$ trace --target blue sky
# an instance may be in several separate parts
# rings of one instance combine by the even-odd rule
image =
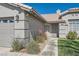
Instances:
[[[38,13],[43,14],[55,13],[57,9],[60,9],[62,11],[66,10],[70,8],[74,8],[78,7],[79,9],[79,3],[25,3],[25,4],[30,6],[34,8]]]

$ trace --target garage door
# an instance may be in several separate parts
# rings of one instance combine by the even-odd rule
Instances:
[[[12,40],[14,39],[14,29],[13,31],[14,27],[14,22],[13,18],[0,18],[0,47],[11,47]]]

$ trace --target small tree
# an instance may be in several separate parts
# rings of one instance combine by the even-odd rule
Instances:
[[[73,40],[77,38],[77,33],[75,32],[71,32],[71,31],[67,34],[66,38],[69,39]]]
[[[40,50],[38,43],[34,41],[33,41],[29,43],[27,47],[27,52],[31,54],[37,54],[41,51]]]

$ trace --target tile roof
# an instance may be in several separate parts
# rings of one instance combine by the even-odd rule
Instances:
[[[29,6],[24,4],[18,3],[8,3],[8,4],[13,6],[18,7],[23,10],[27,11],[32,15],[40,20],[44,22],[46,22],[42,16],[38,13],[37,12],[36,10]]]
[[[59,17],[60,15],[56,13],[57,14],[42,14],[43,18],[49,23],[56,23],[64,21],[65,20],[59,19]]]

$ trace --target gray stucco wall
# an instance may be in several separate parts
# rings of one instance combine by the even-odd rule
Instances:
[[[40,31],[43,32],[45,31],[44,23],[40,21],[34,17],[31,17],[30,15],[29,26],[30,32],[33,39],[36,35],[38,35]]]
[[[22,42],[25,43],[25,38],[26,40],[25,35],[25,29],[24,31],[25,28],[24,23],[25,25],[25,20],[24,22],[25,16],[24,11],[20,9],[4,3],[2,4],[0,4],[0,17],[1,17],[5,19],[7,18],[5,17],[13,17],[14,19],[13,18],[14,22],[15,23],[11,24],[8,23],[4,24],[0,23],[0,27],[1,25],[0,30],[0,45],[1,43],[0,47],[1,46],[11,47],[12,41],[15,39],[17,39]],[[17,20],[17,16],[16,18],[17,14],[19,18]],[[12,20],[12,19],[11,18],[11,20]],[[18,22],[18,20],[19,20],[19,21]],[[21,21],[20,22],[20,20],[21,20]],[[2,31],[2,29],[3,29],[3,30]]]
[[[19,12],[16,10],[17,9],[9,5],[4,3],[0,3],[0,17],[6,17],[13,16],[17,16],[15,15]]]
[[[62,16],[62,19],[65,20],[65,23],[60,23],[59,26],[59,37],[66,37],[67,34],[70,30],[69,25],[69,21],[67,20],[71,19],[71,20],[75,19],[79,19],[79,17],[78,15],[77,17],[75,13],[70,13],[72,14],[68,14],[64,16]],[[78,34],[79,36],[79,33]]]
[[[36,18],[32,16],[26,16],[26,15],[25,11],[18,8],[12,6],[4,3],[5,4],[0,4],[0,17],[7,19],[4,17],[13,17],[14,23],[12,24],[7,24],[9,23],[4,24],[0,23],[0,27],[1,25],[0,30],[0,45],[1,43],[0,47],[1,46],[11,47],[12,41],[15,39],[19,40],[19,41],[25,45],[27,44],[25,43],[27,43],[31,40],[29,39],[33,39],[34,36],[37,35],[40,30],[43,32],[44,32],[44,23],[40,21]]]
[[[68,32],[68,25],[65,23],[59,23],[59,37],[64,37],[65,38]]]
[[[0,26],[0,46],[5,47],[11,47],[11,44],[14,38],[14,23],[6,22],[8,23],[4,23],[1,21],[6,20],[10,21],[8,20],[14,20],[14,17],[17,13],[16,14],[17,10],[14,10],[13,6],[12,9],[8,7],[12,7],[7,4],[1,4],[0,2],[0,21],[1,19]],[[11,17],[13,18],[10,18]]]

